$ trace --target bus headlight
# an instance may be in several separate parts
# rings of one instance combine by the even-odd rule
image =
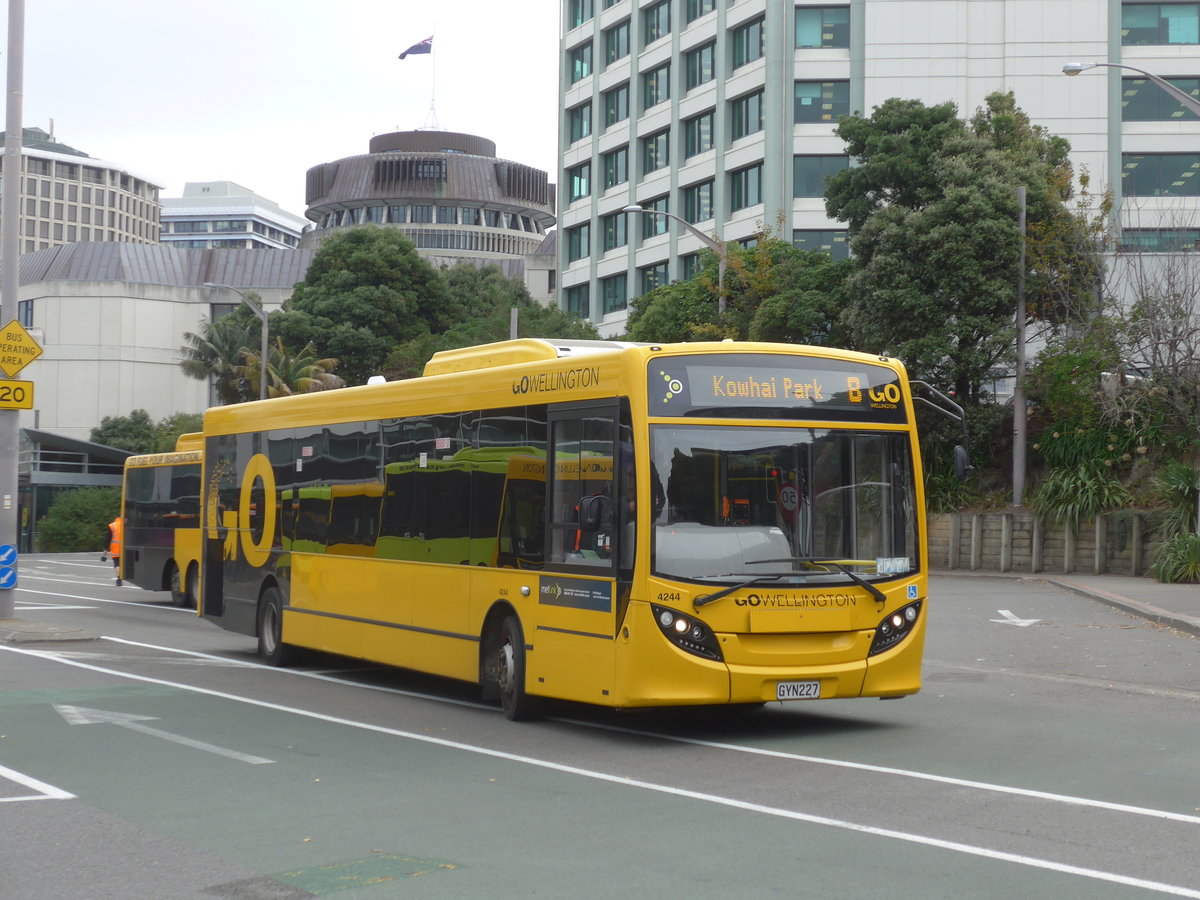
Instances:
[[[919,617],[921,602],[917,601],[885,617],[876,628],[874,638],[868,656],[876,655],[892,647],[905,638],[913,629]]]
[[[652,605],[654,617],[662,633],[672,644],[689,653],[708,659],[718,661],[723,660],[717,639],[707,625],[698,619],[682,614],[669,608]]]

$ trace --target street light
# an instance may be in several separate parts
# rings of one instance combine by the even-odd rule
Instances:
[[[1170,82],[1154,74],[1131,65],[1118,63],[1084,62],[1067,62],[1062,68],[1063,73],[1069,76],[1074,76],[1083,71],[1099,67],[1126,69],[1136,72],[1146,77],[1194,114],[1200,117],[1200,101]]]
[[[202,285],[207,288],[222,288],[233,292],[238,295],[243,303],[260,319],[261,325],[260,360],[260,394],[259,399],[266,399],[268,375],[267,370],[268,335],[268,319],[265,310],[259,305],[250,300],[248,296],[238,289],[229,285],[207,282]]]
[[[724,316],[726,309],[726,299],[724,286],[725,274],[728,258],[728,246],[725,241],[708,236],[695,227],[685,219],[675,214],[662,210],[648,209],[636,204],[623,207],[622,212],[634,212],[665,216],[678,222],[707,248],[717,254],[719,263],[718,278],[719,305],[718,310],[720,316]]]

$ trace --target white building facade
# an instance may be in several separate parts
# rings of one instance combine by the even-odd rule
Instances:
[[[299,246],[302,234],[311,224],[302,216],[285,211],[277,203],[235,183],[227,181],[185,183],[181,198],[162,198],[162,244],[186,249],[294,249]]]
[[[21,411],[20,425],[85,441],[104,417],[128,416],[135,409],[145,409],[155,422],[176,413],[200,413],[214,403],[208,383],[186,377],[180,367],[184,332],[198,333],[204,319],[213,320],[241,303],[238,295],[222,287],[204,287],[207,282],[258,294],[268,312],[280,307],[303,278],[313,251],[289,250],[196,250],[114,243],[69,245],[25,255],[21,260],[20,319],[44,352],[19,374],[35,384],[34,409]]]
[[[1191,95],[1200,97],[1200,3],[1105,0],[736,0],[563,0],[560,49],[559,303],[596,322],[607,337],[623,332],[628,301],[662,283],[690,277],[703,244],[669,217],[620,211],[630,203],[677,215],[714,238],[735,244],[767,228],[799,247],[846,255],[845,225],[824,215],[824,178],[849,164],[843,143],[833,132],[840,116],[864,114],[891,97],[957,105],[960,117],[969,118],[991,92],[1010,91],[1033,122],[1070,141],[1077,170],[1087,168],[1093,195],[1110,188],[1117,200],[1122,246],[1155,253],[1198,246],[1200,227],[1200,121],[1138,72],[1117,67],[1095,69],[1068,79],[1063,64],[1076,60],[1133,66],[1171,80]]]

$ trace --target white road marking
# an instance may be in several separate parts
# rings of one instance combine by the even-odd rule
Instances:
[[[271,764],[275,761],[259,757],[171,733],[166,731],[141,724],[142,722],[157,720],[157,717],[117,712],[65,705],[54,705],[54,709],[71,725],[111,724],[150,736],[159,738],[188,747],[254,765]]]
[[[1041,621],[1041,619],[1022,619],[1018,617],[1010,611],[1002,608],[998,613],[1005,618],[999,619],[991,619],[992,622],[1003,624],[1010,624],[1019,627],[1027,627]]]
[[[0,766],[0,777],[23,786],[38,793],[32,796],[10,797],[0,798],[0,802],[14,802],[45,799],[74,799],[75,795],[3,766]]]
[[[982,847],[759,804],[718,795],[689,790],[465,743],[315,712],[215,690],[100,667],[61,658],[39,651],[0,645],[1,650],[44,659],[100,673],[245,704],[314,720],[513,762],[590,779],[772,816],[935,848],[1040,869],[1200,900],[1200,890],[1158,882]],[[853,768],[872,769],[876,767],[851,763]],[[1175,818],[1175,814],[1163,814],[1168,818]]]

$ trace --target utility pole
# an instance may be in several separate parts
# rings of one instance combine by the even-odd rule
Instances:
[[[0,261],[3,267],[0,282],[0,328],[18,316],[20,206],[21,202],[24,0],[8,0],[7,85],[5,148],[2,179],[3,195],[0,205]],[[17,571],[16,563],[18,500],[19,409],[0,409],[0,558],[0,619],[13,619],[15,604],[13,589],[16,585]]]
[[[1025,391],[1026,349],[1026,299],[1025,295],[1026,265],[1026,186],[1018,186],[1017,191],[1019,205],[1018,222],[1020,241],[1017,288],[1016,327],[1016,357],[1013,399],[1013,479],[1012,490],[1014,507],[1019,508],[1023,506],[1026,477],[1027,433],[1027,415]]]

